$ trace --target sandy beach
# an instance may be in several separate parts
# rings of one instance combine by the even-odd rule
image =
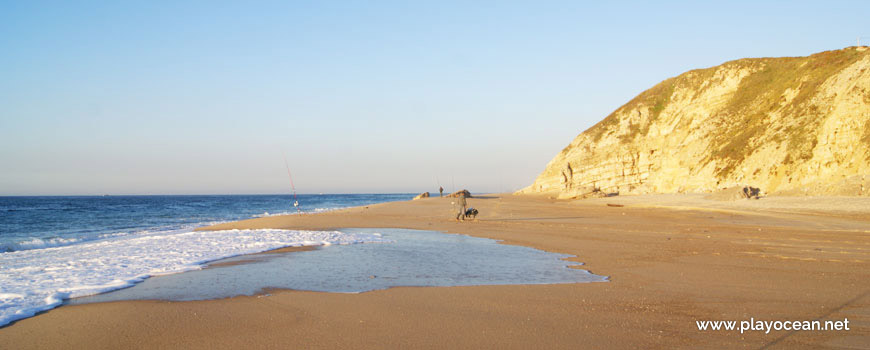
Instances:
[[[486,286],[429,288],[406,287],[356,294],[344,294],[275,290],[259,296],[192,302],[135,301],[64,306],[0,329],[0,349],[58,348],[112,349],[117,348],[423,348],[800,348],[870,349],[870,200],[866,198],[836,198],[777,197],[729,202],[708,200],[701,195],[656,195],[564,201],[541,196],[483,195],[469,199],[469,205],[481,210],[477,221],[458,223],[451,220],[451,198],[437,198],[380,204],[316,214],[267,217],[218,225],[207,229],[250,228],[334,229],[363,227],[424,229],[498,239],[504,243],[575,255],[592,273],[609,276],[610,282],[549,285]],[[695,322],[706,320],[849,320],[850,331],[719,331],[699,331]]]

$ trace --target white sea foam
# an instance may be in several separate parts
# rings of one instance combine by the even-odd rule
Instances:
[[[263,229],[259,230],[233,230],[193,232],[189,231],[143,235],[129,235],[110,239],[56,247],[0,253],[0,326],[58,306],[64,299],[105,292],[130,286],[150,276],[173,273],[201,268],[204,263],[218,259],[290,246],[345,244],[388,241],[375,234],[345,233],[334,231],[309,231]]]
[[[268,212],[265,212],[261,214],[255,214],[251,216],[253,217],[259,218],[262,217],[282,216],[287,215],[295,215],[300,212],[294,211],[283,211],[281,212],[272,213]],[[347,208],[345,207],[331,207],[329,208],[315,208],[310,211],[303,211],[303,213],[310,212],[318,213]]]
[[[184,232],[188,232],[196,228],[215,225],[231,221],[212,221],[192,224],[174,225],[132,231],[114,232],[88,236],[84,235],[80,237],[70,238],[59,237],[43,238],[33,237],[16,242],[0,243],[0,253],[7,252],[65,246],[77,244],[83,242],[101,240],[130,235],[142,235],[171,234]]]
[[[298,213],[296,212],[292,212],[286,211],[284,212],[279,212],[275,213],[265,212],[261,214],[255,214],[251,216],[256,218],[265,217],[279,216],[288,215],[294,215]]]
[[[45,238],[47,239],[33,238],[15,243],[10,250],[21,250],[36,249],[69,245],[82,241],[82,239],[78,238],[66,238],[56,237],[54,238]]]

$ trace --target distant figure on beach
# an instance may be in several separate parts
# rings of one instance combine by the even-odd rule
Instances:
[[[443,197],[443,187],[439,186],[439,197]]]
[[[460,193],[457,199],[456,203],[458,208],[457,213],[456,220],[459,221],[461,220],[464,221],[465,215],[467,209],[467,205],[466,198],[464,193]]]

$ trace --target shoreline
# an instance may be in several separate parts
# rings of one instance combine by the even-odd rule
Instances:
[[[698,208],[693,197],[649,198],[616,197],[577,201],[552,200],[542,196],[489,195],[469,199],[469,205],[482,211],[477,222],[456,223],[449,220],[450,199],[437,197],[415,201],[385,203],[302,216],[293,215],[260,218],[216,225],[207,229],[251,228],[326,229],[362,227],[421,229],[496,239],[503,244],[519,245],[575,256],[566,260],[584,263],[578,268],[609,277],[609,283],[584,283],[561,285],[513,285],[458,287],[400,287],[349,295],[281,290],[270,295],[190,302],[132,301],[64,306],[0,329],[0,342],[17,347],[53,347],[66,342],[54,332],[68,335],[67,344],[107,348],[136,344],[148,347],[179,345],[195,348],[242,346],[234,337],[248,339],[244,346],[266,347],[295,346],[309,348],[409,346],[470,348],[482,346],[571,348],[580,345],[609,348],[639,347],[762,346],[773,344],[786,348],[860,347],[870,343],[870,309],[868,262],[870,258],[870,215],[861,216],[865,201],[841,199],[846,206],[857,203],[859,215],[830,211],[814,214],[803,208],[777,212],[775,208],[726,208],[732,204]],[[848,332],[745,333],[698,331],[693,321],[751,318],[772,320],[781,319],[849,318],[854,327]],[[642,207],[637,201],[652,203],[666,199],[671,207]],[[25,335],[44,330],[47,338],[34,342]],[[123,340],[108,336],[114,331],[127,335]],[[437,336],[438,331],[450,331],[450,340]],[[158,328],[169,333],[157,337]],[[100,317],[82,324],[87,317]],[[607,207],[612,202],[625,207]],[[321,329],[328,323],[330,332]],[[258,328],[239,325],[256,324]]]

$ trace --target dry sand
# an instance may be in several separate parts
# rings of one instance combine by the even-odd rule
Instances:
[[[543,197],[493,195],[469,199],[469,205],[481,209],[478,221],[461,223],[451,221],[451,199],[432,198],[409,202],[388,203],[319,214],[261,218],[220,225],[212,228],[278,228],[319,229],[353,227],[392,227],[434,230],[500,239],[507,243],[574,255],[594,273],[611,277],[608,283],[427,288],[400,288],[357,294],[341,294],[271,290],[269,295],[193,302],[138,301],[64,306],[0,329],[0,348],[194,348],[618,348],[807,348],[870,349],[870,202],[861,198],[820,198],[813,202],[794,197],[735,202],[710,201],[698,196],[644,196],[561,202]],[[762,320],[850,320],[851,331],[770,332],[698,331],[695,320],[747,320],[751,317]]]

